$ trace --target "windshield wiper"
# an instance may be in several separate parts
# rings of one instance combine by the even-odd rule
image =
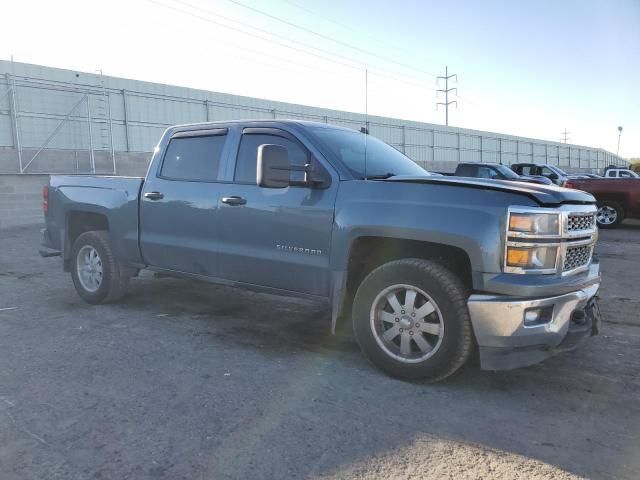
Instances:
[[[397,174],[389,172],[384,174],[365,176],[361,178],[364,180],[382,180],[387,179],[396,175]]]

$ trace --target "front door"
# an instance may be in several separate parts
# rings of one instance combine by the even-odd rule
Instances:
[[[314,162],[314,168],[323,168],[318,160],[312,159],[307,149],[293,136],[270,128],[266,134],[264,129],[245,129],[241,139],[236,161],[233,183],[225,185],[220,208],[220,271],[223,278],[245,283],[328,297],[330,285],[329,259],[335,202],[338,182],[334,181],[325,188],[296,187],[278,188],[263,188],[256,185],[256,164],[258,147],[262,144],[277,144],[287,148],[290,161],[296,165],[303,165],[309,161]]]
[[[218,232],[218,204],[221,193],[221,184],[217,182],[227,139],[227,129],[217,129],[176,133],[171,139],[157,172],[150,172],[143,188],[140,209],[140,241],[143,258],[146,264],[157,268],[210,276],[218,276],[217,236]]]

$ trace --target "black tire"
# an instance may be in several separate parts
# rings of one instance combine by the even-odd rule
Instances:
[[[82,234],[75,240],[72,249],[70,263],[72,279],[76,290],[82,299],[91,304],[111,303],[121,299],[127,292],[130,278],[117,262],[112,250],[108,231],[90,231]],[[101,281],[97,290],[93,291],[86,288],[79,277],[78,264],[78,258],[80,251],[85,247],[90,247],[96,250],[102,270]]]
[[[355,337],[362,351],[373,364],[392,376],[407,379],[415,380],[419,379],[433,382],[444,379],[458,370],[469,358],[475,344],[467,304],[469,293],[458,277],[442,265],[428,260],[409,258],[389,262],[373,270],[363,281],[359,287],[354,300],[352,321]],[[428,294],[438,307],[443,328],[440,343],[431,356],[416,363],[408,363],[395,358],[381,347],[376,338],[380,338],[374,331],[372,316],[376,297],[391,286],[400,284],[415,287]],[[418,345],[409,340],[411,347],[414,351]]]
[[[598,227],[604,229],[618,228],[624,219],[624,210],[620,204],[614,201],[607,201],[599,201],[597,205],[598,207],[598,211],[596,216]],[[603,209],[607,209],[610,215],[603,215]]]

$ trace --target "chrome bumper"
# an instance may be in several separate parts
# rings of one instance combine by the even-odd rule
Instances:
[[[498,295],[471,295],[468,301],[468,307],[474,331],[480,351],[481,368],[491,370],[500,370],[520,367],[537,363],[560,351],[574,348],[581,339],[597,333],[600,321],[599,312],[594,299],[600,286],[599,264],[595,263],[590,266],[589,274],[581,289],[562,295],[540,298],[527,298]],[[545,309],[551,312],[549,320],[543,323],[525,326],[525,312],[535,309]]]

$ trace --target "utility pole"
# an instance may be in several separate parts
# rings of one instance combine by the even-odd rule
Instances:
[[[617,147],[617,151],[616,155],[619,156],[620,141],[622,132],[624,127],[620,126],[619,125],[618,130],[619,133]]]
[[[457,107],[457,101],[449,101],[449,92],[455,90],[457,95],[457,87],[449,88],[448,83],[451,78],[455,77],[457,82],[457,74],[448,75],[448,67],[445,67],[445,76],[438,76],[437,81],[444,78],[445,84],[445,89],[438,89],[437,92],[444,92],[445,96],[445,102],[438,102],[437,105],[445,105],[445,125],[448,126],[449,124],[449,104],[456,104]]]
[[[562,131],[563,138],[562,142],[566,144],[568,141],[568,135],[572,132],[568,132],[565,127],[565,129],[563,133]]]

